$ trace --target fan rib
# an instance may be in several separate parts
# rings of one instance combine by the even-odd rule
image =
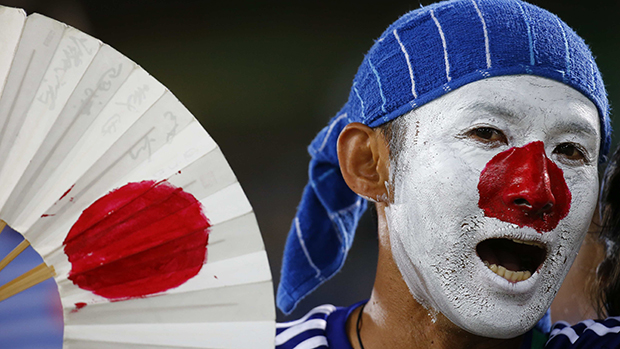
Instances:
[[[0,289],[0,302],[5,300],[27,289],[55,276],[55,272],[53,266],[48,266],[44,263],[41,264],[4,285]]]
[[[27,78],[25,73],[21,78],[17,89],[17,93],[11,103],[8,114],[1,130],[0,131],[0,139],[4,139],[6,131],[9,126],[11,122],[11,117],[14,113],[14,109],[18,100],[18,97],[21,93],[23,87],[24,81]],[[26,68],[27,72],[37,51],[33,49],[31,54],[30,54],[28,62]]]
[[[14,249],[1,260],[0,261],[0,272],[19,255],[30,245],[29,241],[24,239],[24,240],[17,245]]]

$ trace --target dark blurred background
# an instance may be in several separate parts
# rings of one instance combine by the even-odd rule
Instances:
[[[307,144],[346,101],[352,79],[365,53],[384,29],[401,15],[420,6],[419,1],[253,1],[141,0],[135,1],[103,0],[3,1],[5,5],[25,8],[28,13],[38,12],[74,26],[112,46],[139,64],[170,89],[190,110],[219,144],[234,170],[253,206],[262,231],[276,286],[279,278],[281,256],[288,229],[307,178]],[[557,14],[583,37],[593,50],[607,86],[612,107],[620,102],[620,70],[617,66],[620,40],[620,28],[617,23],[620,12],[620,1],[549,0],[532,2]],[[302,302],[289,318],[278,312],[278,321],[297,318],[316,305],[327,303],[346,305],[367,298],[374,278],[377,244],[372,218],[367,214],[362,223],[343,271]],[[425,6],[433,1],[422,1]]]

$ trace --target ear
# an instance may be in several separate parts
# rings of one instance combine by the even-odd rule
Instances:
[[[389,181],[389,147],[381,132],[360,123],[351,123],[346,126],[340,134],[338,140],[337,149],[341,172],[344,179],[348,186],[357,194],[375,201],[387,203],[389,199],[388,191],[385,183]]]

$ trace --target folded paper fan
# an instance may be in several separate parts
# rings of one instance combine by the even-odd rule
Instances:
[[[2,7],[0,14],[0,153],[0,219],[26,238],[0,262],[0,271],[29,245],[43,258],[43,263],[0,287],[0,300],[5,300],[51,277],[56,279],[64,313],[64,348],[273,348],[275,321],[271,276],[264,247],[251,206],[217,145],[191,114],[166,88],[133,62],[105,44],[69,26],[38,14],[27,16],[22,10]]]

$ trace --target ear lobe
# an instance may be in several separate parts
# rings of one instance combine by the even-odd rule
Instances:
[[[351,123],[346,126],[341,133],[338,139],[337,148],[341,172],[344,179],[347,184],[354,192],[363,197],[382,202],[387,202],[388,198],[387,191],[385,184],[389,179],[389,148],[381,132],[360,123]]]

